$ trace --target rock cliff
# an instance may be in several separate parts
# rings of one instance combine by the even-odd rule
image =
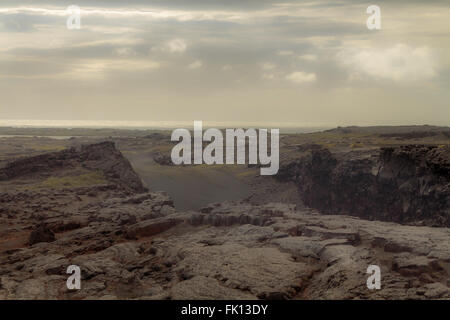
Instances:
[[[113,142],[106,141],[106,142],[80,146],[56,152],[18,159],[8,163],[2,168],[0,168],[0,181],[9,180],[26,176],[34,177],[48,173],[54,174],[60,171],[68,171],[80,167],[90,171],[101,171],[107,180],[122,189],[132,192],[145,192],[146,190],[142,183],[140,178],[133,170],[130,163],[115,147]]]
[[[316,146],[309,146],[300,157],[286,161],[281,164],[278,178],[282,180],[291,180],[297,182],[302,197],[306,205],[328,213],[339,214],[348,214],[370,219],[434,226],[450,226],[450,147],[427,146],[421,145],[406,145],[406,146],[383,148],[376,150],[354,151],[338,154],[332,154],[328,149]]]

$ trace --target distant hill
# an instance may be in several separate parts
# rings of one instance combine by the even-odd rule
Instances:
[[[323,131],[325,132],[340,133],[340,134],[355,133],[380,134],[386,135],[387,134],[399,134],[416,133],[420,133],[424,134],[429,133],[430,136],[437,134],[444,133],[450,133],[450,127],[441,126],[423,125],[411,125],[407,126],[369,126],[365,127],[355,126],[339,127],[332,129]]]

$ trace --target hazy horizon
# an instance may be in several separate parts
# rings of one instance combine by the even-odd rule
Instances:
[[[442,0],[420,1],[394,1],[380,0],[375,3],[359,0],[281,1],[277,0],[217,1],[195,0],[190,1],[134,0],[128,2],[88,0],[67,1],[37,0],[4,0],[0,5],[0,90],[1,97],[0,120],[4,122],[48,121],[93,122],[189,123],[198,120],[214,123],[254,123],[260,126],[271,124],[281,127],[318,127],[392,125],[450,125],[450,52],[449,31],[450,2]],[[381,7],[381,30],[368,30],[366,8],[373,3]],[[81,30],[68,30],[66,24],[69,14],[66,10],[70,4],[81,7]]]
[[[64,129],[119,129],[142,130],[171,130],[177,128],[184,128],[193,129],[193,121],[115,121],[93,120],[41,120],[7,119],[0,119],[0,128],[28,128],[43,129],[47,128]],[[429,124],[430,123],[416,124],[390,125],[381,124],[367,125],[345,125],[347,126],[304,123],[280,122],[239,122],[227,121],[223,122],[203,121],[203,128],[279,128],[286,131],[311,132],[332,129],[340,127],[412,127],[417,126],[446,127],[450,126]]]

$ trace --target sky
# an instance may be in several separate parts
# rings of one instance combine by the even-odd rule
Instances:
[[[0,120],[13,119],[99,121],[190,121],[275,123],[281,126],[394,125],[423,124],[450,125],[450,0],[384,0],[327,0],[305,1],[273,0],[107,0],[53,0],[1,0],[0,8]],[[368,30],[366,22],[370,15],[365,11],[369,5],[378,5],[381,10],[381,30]],[[70,4],[80,7],[81,29],[67,29],[67,22],[71,14],[66,10]]]

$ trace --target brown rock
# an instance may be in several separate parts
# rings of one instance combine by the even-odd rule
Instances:
[[[30,246],[37,243],[44,242],[51,242],[55,241],[55,235],[46,225],[42,224],[32,231],[29,238],[29,242],[28,242]]]
[[[126,230],[126,238],[133,239],[137,237],[146,237],[158,234],[167,230],[179,223],[180,221],[176,219],[170,218],[156,218],[158,219],[146,220],[130,226]]]
[[[277,179],[284,181],[293,181],[298,184],[301,196],[306,205],[320,210],[327,213],[340,214],[345,213],[372,220],[379,220],[433,226],[450,226],[450,218],[448,206],[450,199],[450,190],[447,185],[450,178],[450,146],[441,147],[430,145],[405,145],[397,147],[383,148],[379,150],[371,150],[353,151],[343,154],[333,154],[328,149],[318,146],[307,146],[300,157],[286,160],[281,163]]]

